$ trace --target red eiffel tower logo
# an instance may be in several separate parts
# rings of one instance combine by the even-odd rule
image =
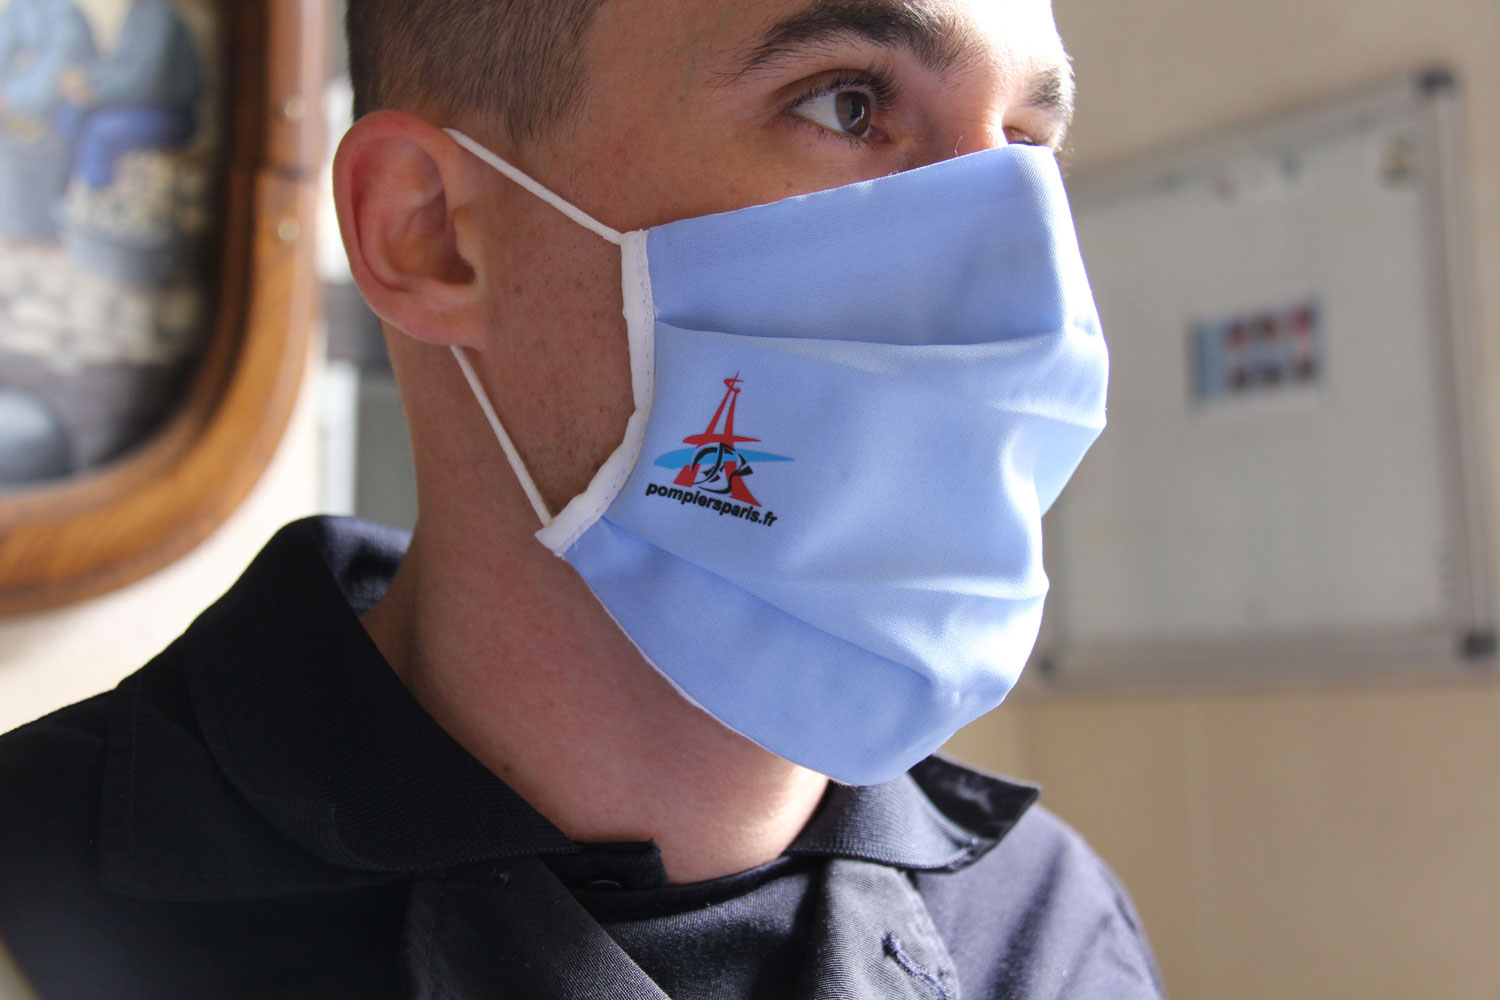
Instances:
[[[735,446],[743,442],[758,442],[756,438],[734,435],[735,411],[742,381],[738,374],[725,380],[726,392],[704,433],[683,438],[683,442],[698,448],[691,463],[683,468],[674,481],[676,485],[690,487],[699,483],[704,476],[715,482],[722,478],[730,484],[727,492],[735,500],[756,506],[761,506],[745,486],[744,477],[748,470],[742,468]],[[722,434],[717,430],[721,417],[725,420]],[[711,466],[706,474],[700,471],[704,464]]]

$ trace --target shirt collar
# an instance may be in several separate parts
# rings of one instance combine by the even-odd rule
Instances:
[[[106,787],[106,841],[134,848],[105,852],[117,885],[157,894],[215,883],[234,896],[339,883],[336,871],[360,881],[525,855],[614,854],[638,868],[656,853],[649,844],[581,845],[570,839],[460,746],[421,708],[383,659],[357,618],[383,594],[407,544],[404,534],[349,519],[315,518],[288,525],[270,542],[232,589],[198,619],[159,660],[127,682],[135,693],[119,700]],[[912,870],[952,870],[970,864],[998,842],[1037,796],[1036,788],[1005,782],[933,757],[894,782],[868,788],[835,786],[788,854],[866,860]],[[318,879],[276,859],[292,876],[249,883],[232,874],[255,869],[245,852],[268,851],[262,837],[249,847],[232,830],[214,827],[239,815],[229,803],[214,809],[203,798],[231,796],[320,863]],[[233,859],[214,856],[214,843],[233,844]],[[170,691],[183,682],[187,693],[176,709]],[[173,864],[142,865],[141,858],[176,858]],[[178,744],[197,736],[196,756]]]

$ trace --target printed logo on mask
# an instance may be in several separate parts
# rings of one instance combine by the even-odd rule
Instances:
[[[646,489],[646,496],[659,496],[686,505],[693,505],[715,512],[770,526],[778,517],[762,505],[749,490],[746,480],[754,471],[752,463],[794,461],[789,457],[739,448],[743,443],[759,443],[759,439],[735,434],[735,412],[743,381],[737,373],[724,381],[726,391],[706,430],[684,438],[682,442],[690,447],[669,452],[656,459],[654,466],[679,470],[671,487],[649,484]],[[722,418],[723,430],[718,430]]]

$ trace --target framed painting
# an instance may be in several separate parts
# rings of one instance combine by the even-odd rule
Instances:
[[[168,563],[201,541],[243,500],[276,449],[301,380],[318,308],[311,225],[322,138],[320,115],[327,12],[318,0],[0,0],[0,615],[66,603],[122,586]]]

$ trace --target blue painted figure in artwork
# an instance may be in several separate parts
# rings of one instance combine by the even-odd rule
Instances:
[[[56,238],[51,204],[63,190],[71,169],[71,155],[66,143],[54,133],[53,122],[58,110],[66,106],[65,81],[70,73],[95,60],[96,51],[92,26],[72,0],[12,0],[0,10],[0,236],[13,240],[51,242]]]
[[[177,148],[188,144],[197,132],[197,104],[204,87],[201,59],[189,30],[170,0],[133,0],[112,51],[86,66],[79,66],[65,74],[62,83],[67,100],[58,113],[57,128],[74,143],[74,175],[96,190],[110,185],[119,158],[133,150]]]
[[[8,115],[20,115],[41,121],[49,118],[63,101],[62,80],[68,69],[93,62],[95,55],[95,43],[89,23],[71,0],[12,0],[0,16],[0,111]]]

